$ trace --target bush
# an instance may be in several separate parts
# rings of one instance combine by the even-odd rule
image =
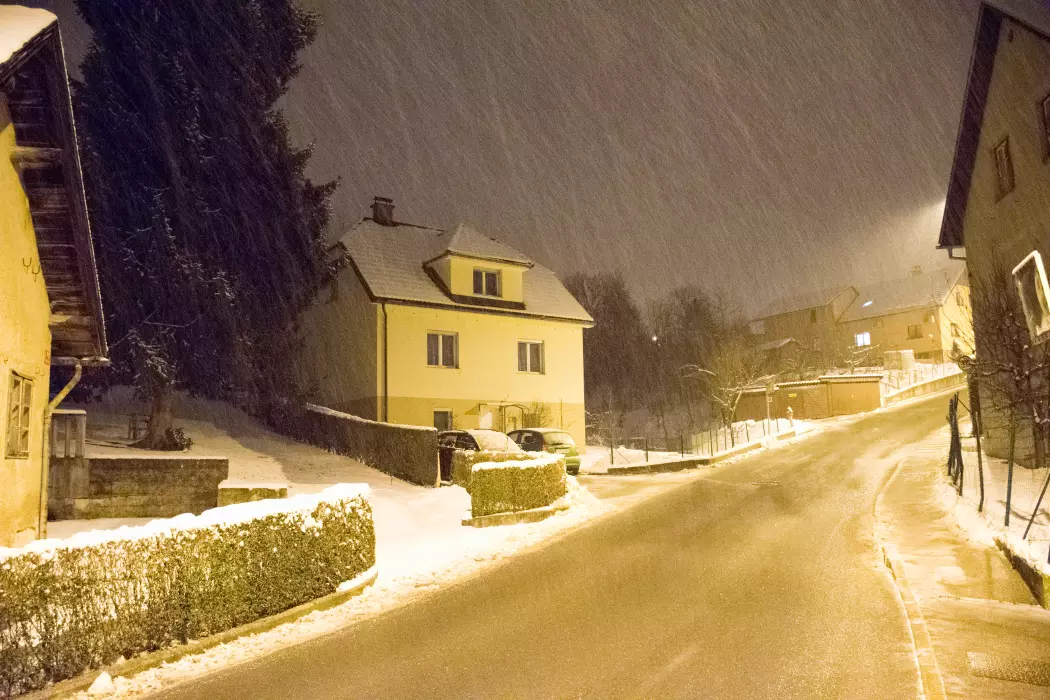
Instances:
[[[316,495],[239,504],[115,531],[83,533],[68,540],[40,540],[20,549],[0,549],[0,697],[23,693],[135,655],[210,635],[280,612],[335,591],[339,584],[365,572],[375,564],[375,536],[366,487],[340,484]]]
[[[471,488],[472,517],[527,510],[547,506],[566,494],[567,490],[564,457],[560,455],[541,453],[536,458],[512,461],[478,463],[472,467]]]
[[[453,452],[452,475],[452,482],[463,487],[470,494],[473,465],[482,463],[493,463],[517,460],[523,460],[534,459],[529,453],[518,452],[482,451],[461,450],[457,449]]]

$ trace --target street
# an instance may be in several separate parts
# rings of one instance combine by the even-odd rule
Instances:
[[[826,426],[822,434],[706,472],[706,477],[675,487],[464,582],[436,592],[417,602],[327,636],[169,689],[158,698],[659,698],[916,698],[917,671],[904,612],[872,536],[873,499],[895,463],[892,454],[944,424],[947,398],[942,396]],[[603,487],[596,478],[588,483],[600,494]]]

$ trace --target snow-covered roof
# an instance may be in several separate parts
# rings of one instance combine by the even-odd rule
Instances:
[[[842,315],[839,320],[845,322],[881,316],[913,309],[925,308],[943,305],[965,271],[965,266],[961,263],[952,266],[921,274],[913,274],[906,277],[877,284],[860,287],[858,296]]]
[[[787,297],[779,298],[769,304],[760,312],[756,318],[760,319],[782,314],[823,307],[830,303],[843,292],[849,289],[850,285],[839,285],[812,292],[807,292]]]
[[[15,5],[0,5],[0,74],[5,66],[16,57],[29,42],[57,21],[57,17],[46,10]]]
[[[452,231],[445,253],[528,266],[533,266],[532,261],[517,251],[489,237],[483,235],[475,229],[461,222]]]
[[[357,224],[340,240],[373,300],[396,301],[497,313],[544,317],[590,324],[594,321],[550,269],[530,261],[520,253],[463,225],[447,230],[401,223],[389,226],[378,224],[367,218]],[[509,311],[464,301],[458,296],[454,299],[438,285],[425,264],[451,251],[455,254],[507,261],[522,265],[531,264],[523,273],[523,309]],[[454,244],[472,253],[461,253],[452,250]]]

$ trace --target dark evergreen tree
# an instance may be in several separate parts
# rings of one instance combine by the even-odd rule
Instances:
[[[172,0],[77,0],[78,10],[93,32],[93,42],[82,65],[83,81],[74,87],[91,216],[115,364],[121,379],[133,379],[152,401],[150,430],[142,446],[173,448],[170,406],[175,385],[199,395],[236,399],[258,412],[278,405],[295,391],[291,360],[294,317],[327,276],[323,236],[329,215],[328,200],[337,183],[314,184],[303,173],[311,151],[293,147],[277,103],[298,71],[297,55],[316,36],[317,18],[288,0],[218,0],[203,2]]]

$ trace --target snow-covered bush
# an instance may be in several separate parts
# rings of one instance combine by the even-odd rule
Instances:
[[[232,505],[130,528],[82,533],[67,540],[41,540],[19,549],[0,549],[0,697],[19,694],[134,655],[220,632],[282,611],[335,591],[340,584],[371,568],[375,562],[375,537],[367,487],[343,484],[318,494]]]
[[[567,491],[564,455],[539,453],[533,458],[519,459],[511,461],[485,462],[473,465],[471,479],[471,505],[473,517],[510,512],[515,512],[547,506],[565,495]]]
[[[482,451],[461,450],[457,449],[453,452],[452,471],[452,480],[454,484],[462,486],[469,493],[471,489],[472,468],[476,464],[533,459],[533,454],[518,451],[512,452],[480,450]]]

